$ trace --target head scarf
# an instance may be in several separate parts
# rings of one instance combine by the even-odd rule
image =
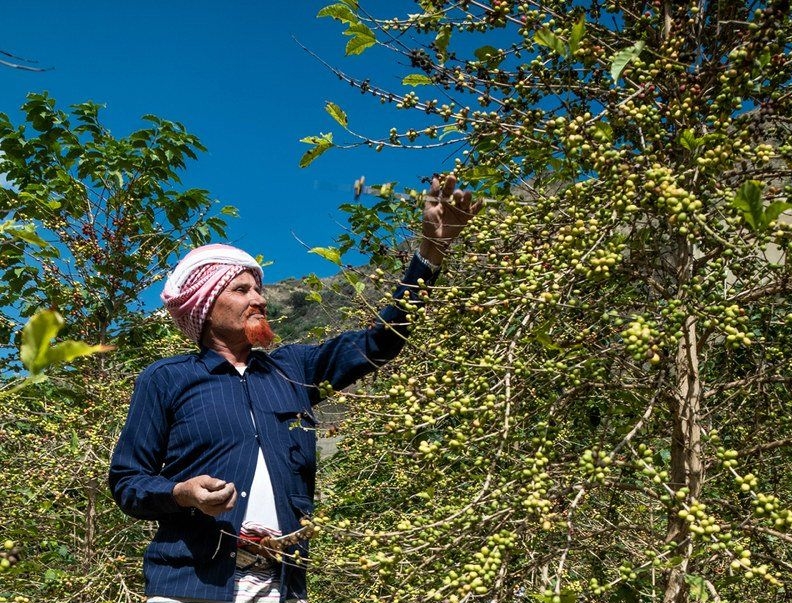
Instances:
[[[195,342],[199,344],[205,321],[217,297],[234,278],[246,270],[250,270],[260,285],[263,274],[262,269],[253,257],[241,250],[231,246],[222,244],[212,244],[196,248],[190,252],[179,262],[166,281],[161,297],[173,319],[185,335]]]

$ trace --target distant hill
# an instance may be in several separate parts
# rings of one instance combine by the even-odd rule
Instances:
[[[356,297],[352,285],[348,283],[342,273],[331,277],[321,278],[309,277],[302,279],[287,279],[274,284],[265,285],[263,294],[267,302],[267,315],[273,329],[283,343],[312,342],[320,341],[341,331],[352,328],[358,328],[365,319],[362,310],[364,306]],[[364,291],[365,298],[374,304],[380,295],[373,291]]]

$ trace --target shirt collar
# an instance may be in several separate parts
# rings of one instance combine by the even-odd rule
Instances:
[[[202,346],[198,356],[200,361],[204,364],[209,373],[214,373],[232,370],[236,370],[225,358],[213,349]],[[247,364],[249,368],[266,369],[271,360],[266,352],[259,350],[254,350],[249,355]]]

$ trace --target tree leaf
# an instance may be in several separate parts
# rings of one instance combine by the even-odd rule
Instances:
[[[432,80],[427,76],[423,74],[411,74],[404,77],[402,81],[403,85],[417,86],[422,85],[427,85],[432,84]]]
[[[585,23],[586,23],[585,14],[581,14],[580,18],[572,28],[569,40],[569,47],[570,53],[574,54],[579,47],[580,42],[583,38],[586,30]]]
[[[313,253],[318,255],[337,265],[341,266],[341,255],[337,248],[331,247],[315,247],[311,249],[310,248],[309,253]]]
[[[374,32],[364,24],[358,22],[349,26],[344,35],[353,37],[347,44],[345,51],[347,55],[358,55],[376,43],[376,38]]]
[[[312,163],[316,158],[333,146],[332,137],[332,132],[318,136],[311,136],[301,139],[300,142],[312,145],[312,148],[305,152],[300,160],[299,165],[301,167],[306,167]]]
[[[78,357],[113,350],[115,346],[91,345],[76,341],[69,340],[52,345],[52,340],[64,326],[64,320],[58,312],[51,310],[43,310],[36,313],[28,322],[23,329],[20,350],[20,356],[24,366],[34,376],[39,374],[46,368],[57,363],[68,362]]]
[[[778,201],[770,204],[767,208],[764,213],[765,219],[765,224],[769,225],[769,223],[774,221],[778,218],[780,214],[787,210],[792,209],[792,203],[782,202]]]
[[[706,587],[706,582],[703,577],[690,574],[686,574],[684,577],[685,581],[690,587],[690,594],[696,602],[706,603],[709,599],[709,593]]]
[[[478,60],[486,63],[488,68],[492,69],[498,67],[505,57],[504,53],[500,50],[490,45],[485,45],[475,50],[474,54]]]
[[[680,146],[694,153],[703,143],[703,140],[696,137],[692,130],[686,129],[679,134],[678,139]]]
[[[236,218],[240,217],[239,216],[239,210],[234,206],[228,205],[223,207],[220,211],[221,214]]]
[[[90,345],[83,342],[71,340],[67,340],[51,346],[47,351],[46,358],[46,366],[64,362],[69,362],[75,358],[104,352],[112,351],[116,347],[103,345]]]
[[[64,320],[58,312],[50,310],[41,310],[31,317],[23,329],[20,350],[20,357],[25,369],[34,374],[39,373],[46,365],[47,352],[51,341],[64,326]]]
[[[742,212],[744,218],[754,231],[760,230],[765,226],[764,221],[764,212],[761,195],[762,195],[763,183],[755,180],[748,180],[742,184],[736,193],[732,203],[733,207]]]
[[[348,124],[348,119],[346,113],[336,104],[330,101],[326,101],[325,109],[330,116],[343,127],[346,128]]]
[[[608,123],[603,121],[599,121],[595,123],[595,127],[598,132],[602,134],[605,139],[610,143],[613,139],[613,131],[612,126]]]
[[[435,38],[435,47],[440,64],[444,63],[447,57],[447,50],[450,40],[452,29],[451,25],[443,25]]]
[[[569,51],[563,41],[546,27],[543,27],[535,32],[534,41],[541,45],[546,46],[561,56],[567,56]]]
[[[643,49],[645,44],[644,41],[638,41],[633,45],[618,52],[613,56],[611,66],[611,74],[615,83],[617,82],[623,70],[629,62],[633,60],[639,56]]]
[[[12,228],[7,231],[12,237],[43,248],[49,247],[49,243],[42,239],[35,231],[35,227],[32,225],[27,225],[25,226]]]
[[[343,23],[354,24],[359,22],[359,18],[355,14],[347,3],[341,2],[324,7],[317,14],[317,18],[326,17],[330,17]]]

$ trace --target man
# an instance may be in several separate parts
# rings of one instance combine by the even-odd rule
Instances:
[[[169,276],[162,297],[173,318],[186,335],[201,346],[199,353],[160,360],[149,367],[137,379],[129,414],[112,459],[109,481],[116,502],[129,516],[158,521],[158,529],[143,558],[148,603],[190,603],[198,601],[264,601],[303,602],[306,598],[305,562],[308,542],[298,536],[279,540],[279,535],[295,533],[312,513],[316,465],[314,423],[311,407],[320,400],[318,385],[325,382],[340,390],[394,357],[402,348],[407,331],[405,310],[397,304],[386,307],[372,328],[344,333],[319,345],[286,345],[269,354],[256,348],[270,345],[273,335],[266,320],[266,303],[261,294],[261,269],[249,254],[226,245],[208,245],[191,251]],[[412,297],[419,279],[434,283],[447,247],[481,206],[468,192],[457,191],[453,174],[442,183],[435,177],[425,203],[421,244],[393,297]],[[272,556],[250,554],[250,549],[260,553],[271,547],[277,549]],[[267,545],[251,548],[256,541]]]

